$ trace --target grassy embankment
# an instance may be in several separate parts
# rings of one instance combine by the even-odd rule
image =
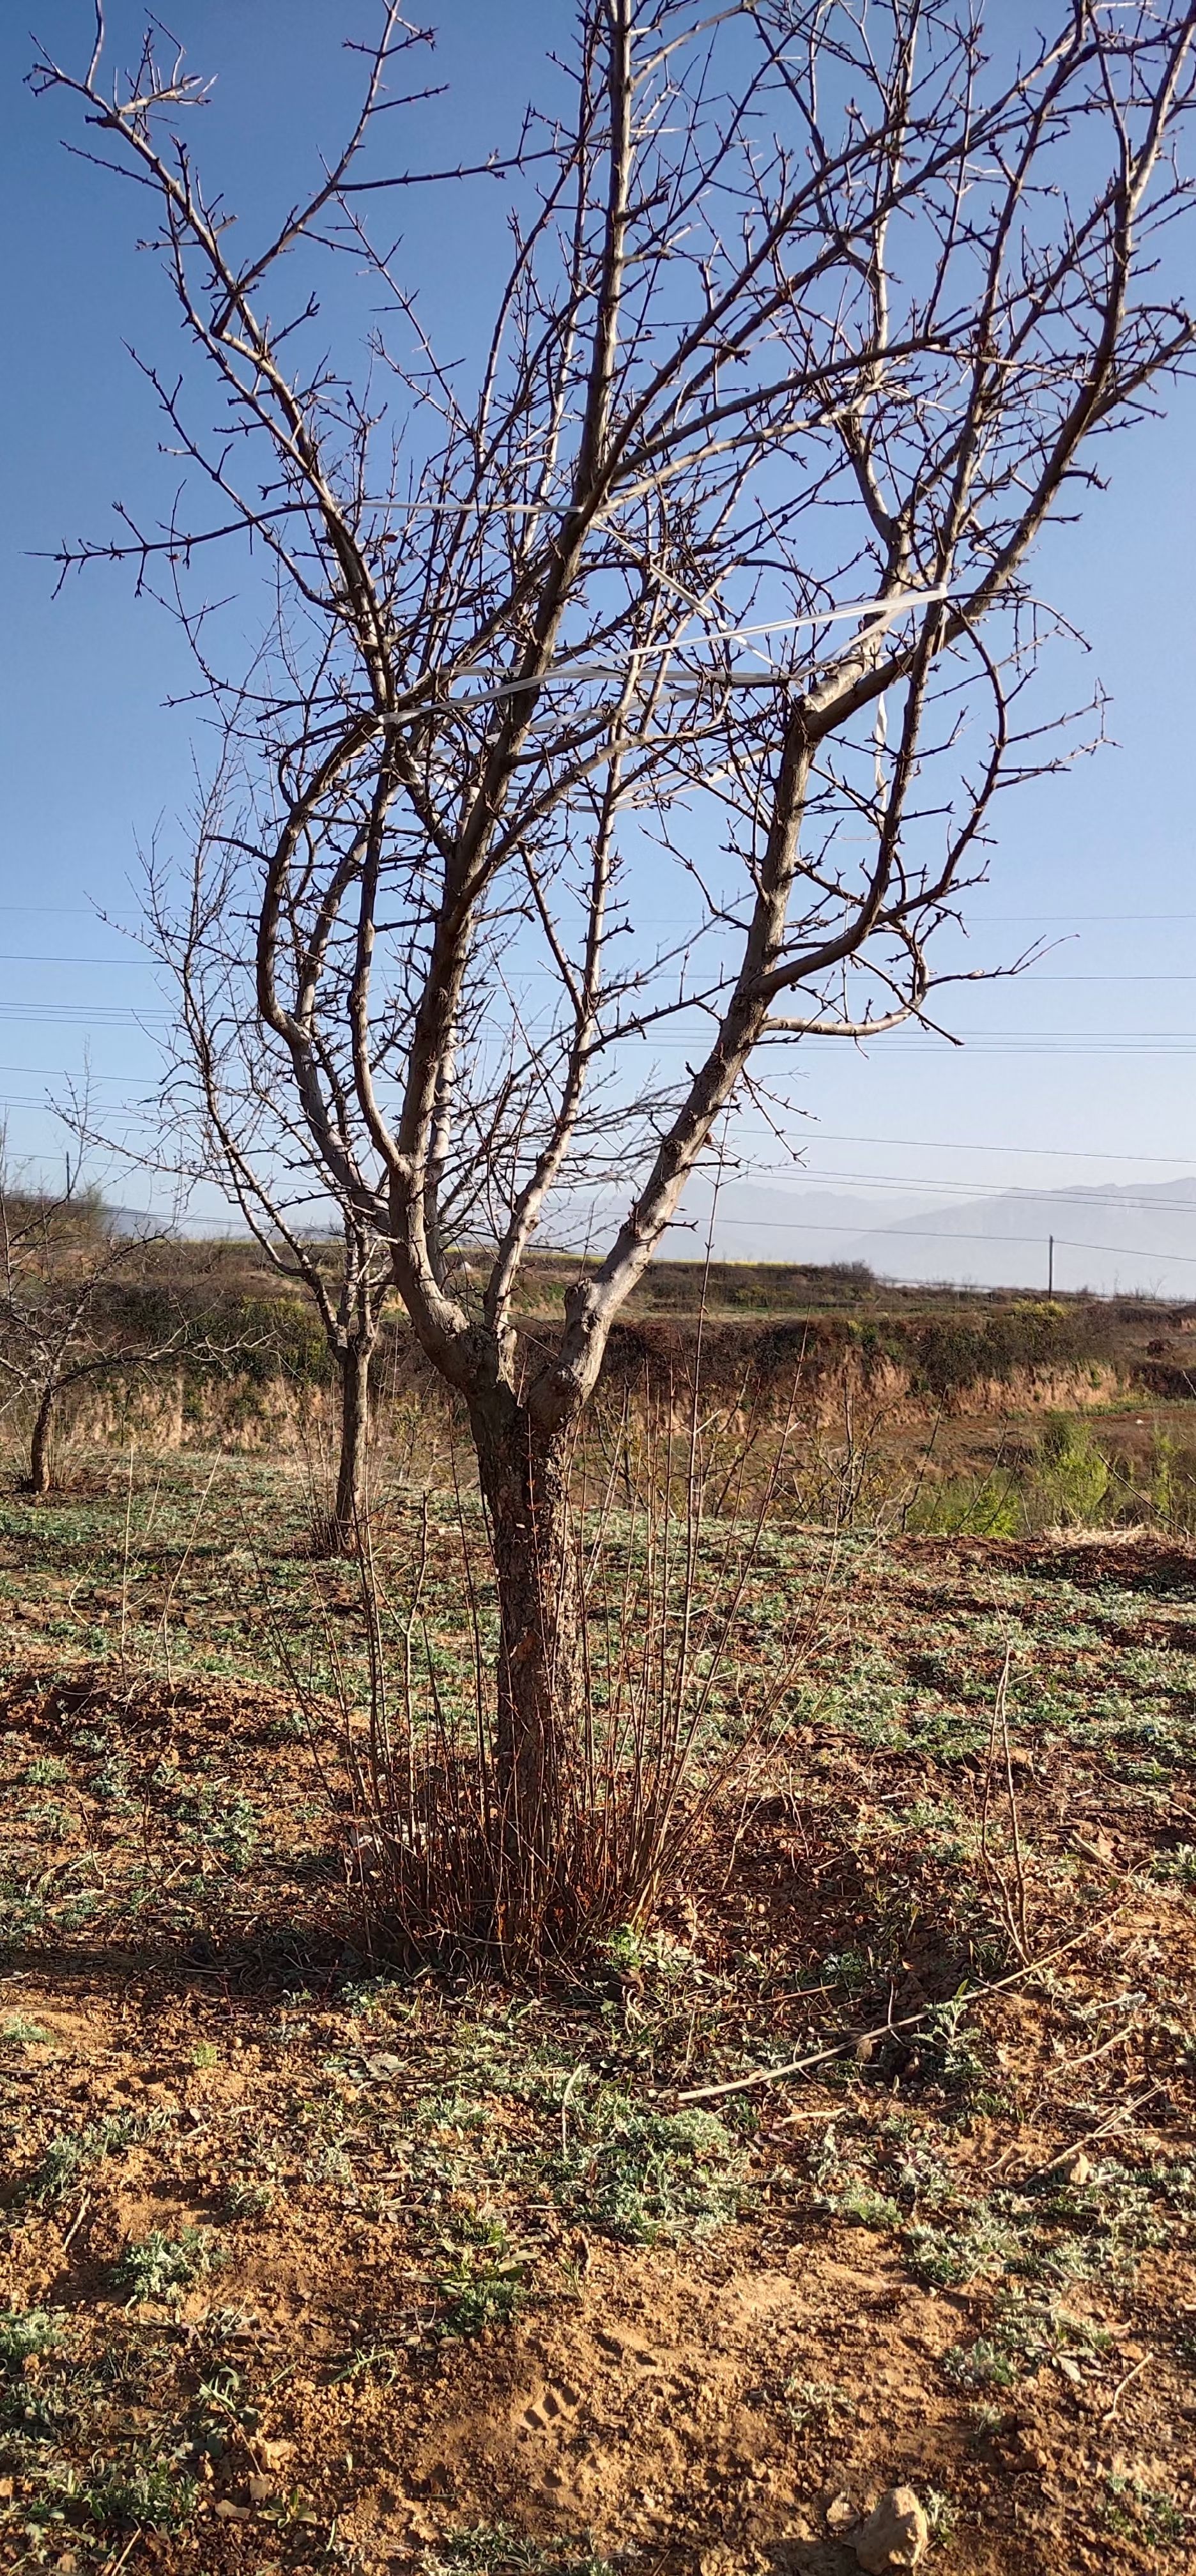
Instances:
[[[1196,1309],[1143,1301],[886,1288],[858,1268],[668,1263],[648,1270],[612,1340],[599,1410],[610,1434],[625,1407],[633,1420],[673,1397],[683,1414],[701,1324],[701,1397],[712,1422],[753,1440],[762,1475],[786,1422],[791,1459],[784,1483],[790,1509],[835,1522],[882,1519],[899,1528],[1012,1536],[1059,1523],[1145,1524],[1172,1531],[1196,1529],[1196,1438],[1193,1411]],[[68,1401],[66,1463],[93,1447],[237,1451],[304,1461],[314,1494],[327,1482],[331,1444],[331,1366],[314,1311],[246,1246],[165,1244],[147,1254],[145,1278],[113,1294],[108,1325],[115,1339],[154,1339],[168,1317],[183,1318],[193,1341],[230,1354],[218,1369],[192,1358]],[[376,1366],[375,1484],[435,1482],[446,1476],[454,1432],[451,1410],[397,1310],[388,1314]],[[518,1323],[530,1363],[577,1264],[547,1255],[527,1273]]]

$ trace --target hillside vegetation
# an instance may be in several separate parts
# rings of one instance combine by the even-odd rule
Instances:
[[[1196,1368],[1196,1307],[1079,1295],[1054,1298],[888,1286],[857,1266],[661,1263],[650,1266],[610,1340],[597,1409],[607,1423],[688,1409],[696,1373],[700,1411],[754,1442],[761,1476],[783,1434],[793,1459],[779,1498],[825,1519],[883,1509],[906,1525],[1014,1534],[1027,1525],[1090,1518],[1196,1528],[1196,1430],[1188,1431]],[[70,1391],[62,1401],[62,1476],[96,1448],[225,1449],[304,1461],[312,1482],[327,1481],[334,1424],[333,1368],[315,1307],[248,1242],[152,1242],[98,1292],[90,1321],[95,1338],[132,1351],[174,1339],[164,1363]],[[374,1373],[374,1480],[439,1475],[456,1439],[453,1404],[417,1346],[401,1308],[386,1310]],[[529,1268],[517,1328],[530,1363],[579,1265],[547,1254]],[[5,1419],[14,1441],[22,1431],[22,1401],[10,1393]],[[470,1294],[470,1261],[464,1254],[459,1286]]]

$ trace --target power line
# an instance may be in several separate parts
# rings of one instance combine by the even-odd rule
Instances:
[[[1154,1056],[1168,1060],[1185,1058],[1196,1051],[1196,1034],[1169,1032],[1151,1039],[1140,1033],[1127,1034],[1123,1042],[1086,1042],[1083,1032],[1077,1042],[1064,1033],[1033,1032],[1020,1041],[1010,1032],[997,1037],[970,1037],[957,1041],[974,1063],[987,1057],[1050,1061],[1077,1060],[1112,1060]],[[938,1051],[933,1040],[909,1039],[904,1042],[903,1054]]]
[[[1164,1168],[1187,1167],[1192,1161],[1191,1155],[1152,1155],[1058,1145],[1036,1147],[965,1139],[915,1139],[827,1130],[817,1124],[801,1148],[827,1142],[861,1144],[877,1148],[1010,1156],[1021,1158],[1088,1160]],[[84,1068],[22,1064],[0,1065],[0,1079],[16,1074],[54,1080],[83,1078]],[[823,1177],[805,1172],[797,1165],[768,1166],[753,1164],[748,1177],[806,1180]],[[92,1071],[92,1081],[141,1081],[145,1070]]]
[[[1028,1236],[917,1228],[902,1222],[898,1228],[832,1225],[813,1219],[803,1227],[800,1217],[776,1219],[735,1218],[720,1214],[717,1224],[737,1230],[844,1235],[862,1244],[872,1237],[883,1237],[898,1250],[905,1241],[934,1241],[948,1244],[981,1243],[994,1252],[1011,1245],[1042,1247],[1042,1234]],[[1141,1259],[1158,1265],[1177,1262],[1196,1268],[1196,1254],[1122,1245],[1114,1246],[1054,1235],[1052,1239],[1057,1248],[1090,1250],[1129,1260]],[[684,1230],[683,1221],[674,1221],[666,1231],[673,1233]],[[11,1101],[10,1105],[41,1107],[43,1103]],[[1183,1213],[1193,1213],[1193,1207],[1185,1206]],[[1021,1194],[990,1192],[996,1196]],[[1140,1206],[1145,1203],[1122,1202]]]
[[[110,967],[132,966],[163,969],[165,960],[145,952],[135,953],[92,954],[44,952],[0,952],[0,966],[32,963],[54,967],[69,966]],[[1116,986],[1196,983],[1196,973],[1183,970],[1171,973],[1129,972],[1040,974],[1033,970],[1027,970],[1026,982],[1036,988],[1046,984],[1111,984]],[[555,984],[561,979],[552,969],[525,967],[520,970],[521,980],[548,980]]]
[[[114,1121],[121,1120],[127,1125],[141,1124],[151,1126],[157,1123],[157,1113],[152,1110],[122,1103],[106,1105],[105,1114]],[[0,1099],[0,1115],[12,1107],[58,1114],[56,1104],[45,1097],[37,1098],[21,1095],[9,1094]]]
[[[950,598],[951,584],[932,589],[913,589],[884,598],[843,603],[754,626],[705,627],[699,634],[633,649],[634,660],[678,658],[707,642],[751,642],[756,637],[857,617],[870,619],[869,638],[907,611]],[[625,670],[619,665],[573,663],[566,658],[550,664],[534,677],[515,677],[443,702],[453,709],[467,711],[480,706],[498,704],[549,685],[606,682],[621,686]],[[766,675],[743,675],[737,670],[718,674],[722,685],[748,687],[791,686],[792,673],[771,667]],[[385,728],[399,727],[424,708],[420,705],[375,720]],[[704,685],[704,678],[694,681],[687,675],[670,683],[677,695],[693,694]],[[467,665],[453,676],[467,682],[475,674]],[[704,612],[695,608],[683,623],[687,625]]]
[[[91,966],[107,968],[126,965],[161,967],[163,961],[145,953],[114,953],[110,955],[9,952],[0,954],[0,965],[37,963],[54,966]]]
[[[1146,1212],[1177,1212],[1196,1217],[1196,1174],[1193,1178],[1193,1197],[1178,1201],[1152,1197],[1149,1201],[1116,1194],[1114,1184],[1103,1190],[1061,1185],[1032,1190],[1017,1185],[975,1184],[965,1181],[943,1181],[924,1176],[903,1177],[828,1170],[799,1176],[816,1187],[827,1181],[861,1183],[873,1188],[901,1190],[929,1189],[961,1196],[965,1199],[1001,1199],[1053,1203],[1064,1197],[1078,1203],[1129,1208]],[[756,1177],[749,1171],[744,1179]]]
[[[1078,910],[1044,914],[1023,912],[981,913],[978,908],[975,918],[976,926],[1033,924],[1068,925],[1077,928],[1129,922],[1158,923],[1196,921],[1196,911],[1148,911],[1085,913]],[[0,903],[0,916],[13,915],[41,917],[96,919],[95,906],[48,902],[40,904]],[[637,919],[641,927],[676,927],[676,913],[661,915],[644,914],[637,909]]]
[[[1057,1030],[983,1031],[961,1038],[961,1042],[974,1057],[987,1053],[1111,1056],[1126,1054],[1185,1054],[1196,1051],[1196,1031],[1126,1031],[1101,1041],[1095,1032]],[[52,1009],[33,1003],[0,1001],[0,1017],[32,1023],[143,1026],[147,1021],[168,1022],[175,1016],[165,1009],[62,1002]],[[903,1051],[939,1050],[946,1041],[878,1030],[875,1035]],[[655,1039],[656,1052],[689,1052],[690,1041]]]
[[[62,1003],[51,1009],[19,1002],[0,1001],[0,1024],[6,1019],[29,1023],[116,1026],[141,1026],[146,1020],[167,1021],[174,1015],[165,1010],[123,1008],[119,1006]]]
[[[1068,1146],[1030,1147],[963,1140],[888,1138],[819,1129],[808,1143],[835,1142],[860,1143],[880,1149],[894,1148],[1041,1159],[1081,1159],[1154,1168],[1187,1168],[1192,1157],[1105,1152]],[[748,1180],[775,1179],[816,1186],[826,1179],[857,1179],[871,1186],[952,1188],[968,1196],[1018,1195],[1018,1186],[934,1182],[923,1178],[908,1181],[901,1176],[840,1174],[811,1171],[797,1165],[767,1166],[752,1164],[744,1175]],[[85,1068],[0,1065],[0,1081],[14,1074],[41,1077],[47,1082],[85,1079]],[[88,1080],[105,1083],[141,1081],[143,1074],[126,1069],[119,1072],[91,1070]],[[44,1099],[9,1094],[9,1105],[41,1108],[47,1105]],[[1068,1188],[1066,1183],[1056,1185],[1060,1195]]]
[[[1013,924],[1026,922],[1037,923],[1073,923],[1078,926],[1096,924],[1147,921],[1196,921],[1196,911],[1170,911],[1154,912],[1136,911],[1126,913],[1091,913],[1069,912],[1046,914],[1017,913],[983,914],[983,922],[990,923]]]
[[[1043,1235],[995,1237],[989,1234],[949,1233],[903,1226],[899,1235],[882,1228],[811,1225],[808,1232],[845,1235],[857,1242],[863,1242],[871,1235],[884,1235],[898,1249],[905,1240],[929,1240],[953,1244],[964,1242],[982,1243],[992,1252],[1013,1244],[1043,1247],[1045,1239]],[[1196,1254],[1161,1253],[1137,1247],[1112,1246],[1054,1236],[1055,1247],[1090,1250],[1109,1253],[1124,1259],[1141,1259],[1157,1264],[1179,1261],[1196,1269]],[[793,1220],[757,1220],[720,1217],[716,1222],[738,1229],[800,1232],[802,1227]]]
[[[1047,1204],[1064,1197],[1101,1207],[1117,1206],[1147,1213],[1176,1213],[1196,1217],[1196,1178],[1191,1200],[1152,1199],[1148,1201],[1121,1195],[1114,1201],[1112,1191],[1066,1189],[1065,1184],[1035,1192],[1000,1184],[983,1185],[965,1181],[941,1181],[929,1176],[897,1176],[838,1171],[805,1172],[787,1167],[750,1167],[744,1177],[748,1181],[759,1178],[785,1178],[817,1189],[827,1182],[851,1182],[875,1189],[905,1190],[921,1188],[956,1195],[967,1201],[1040,1200]],[[121,1104],[121,1116],[151,1122],[156,1111],[133,1104]],[[45,1099],[9,1094],[5,1105],[38,1109],[47,1106]],[[783,1220],[723,1219],[727,1224],[778,1223],[801,1224],[801,1217]],[[985,1236],[984,1240],[1030,1241],[1035,1238]],[[820,1220],[812,1216],[806,1220],[817,1230],[840,1230],[820,1225]],[[1043,1151],[1049,1149],[1022,1149],[978,1148],[987,1151],[1018,1150]],[[943,1236],[937,1239],[970,1239],[963,1235]],[[875,1231],[867,1225],[846,1231]],[[1153,1162],[1165,1158],[1139,1158]],[[1159,1258],[1172,1257],[1161,1250]],[[102,1078],[112,1080],[120,1078],[111,1075]],[[887,1140],[842,1140],[880,1142]],[[36,1072],[42,1068],[24,1068]],[[81,1075],[66,1078],[82,1079]]]
[[[1186,971],[1171,973],[1072,972],[1055,974],[1039,974],[1035,969],[1027,969],[1025,983],[1036,988],[1047,983],[1116,984],[1167,984],[1196,982],[1196,975]]]
[[[1190,1162],[1191,1157],[1124,1154],[1069,1147],[1028,1147],[969,1142],[965,1140],[939,1140],[884,1138],[820,1130],[809,1141],[862,1143],[883,1148],[896,1146],[925,1150],[1045,1157],[1061,1156],[1082,1159],[1171,1166]],[[792,1166],[780,1167],[757,1167],[761,1177],[783,1177],[792,1175]]]

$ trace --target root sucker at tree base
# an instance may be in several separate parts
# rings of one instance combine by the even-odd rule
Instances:
[[[775,1639],[745,1669],[738,1626],[786,1453],[783,1439],[744,1517],[710,1515],[696,1408],[679,1438],[674,1390],[645,1424],[624,1423],[614,1446],[568,1426],[544,1429],[508,1388],[474,1410],[478,1500],[457,1479],[457,1529],[437,1529],[431,1495],[424,1495],[401,1581],[376,1584],[372,1547],[358,1566],[369,1651],[369,1710],[342,1691],[343,1740],[353,1786],[339,1828],[368,1946],[430,1963],[536,1976],[601,1955],[610,1940],[645,1930],[669,1903],[683,1903],[716,1800],[745,1793],[787,1710],[817,1622],[818,1600],[801,1589],[786,1604]],[[450,1540],[457,1571],[449,1596],[470,1641],[466,1663],[443,1656],[444,1591],[432,1585],[438,1540]],[[721,1457],[717,1491],[740,1490],[751,1458],[751,1438]],[[717,1441],[719,1416],[708,1415],[704,1435]],[[313,1729],[328,1716],[310,1700]]]

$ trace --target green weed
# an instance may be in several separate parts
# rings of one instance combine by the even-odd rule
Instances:
[[[275,1717],[269,1721],[266,1730],[267,1738],[273,1742],[296,1742],[306,1740],[309,1732],[308,1723],[298,1711]]]
[[[436,2278],[435,2287],[442,2304],[440,2333],[447,2338],[473,2339],[492,2326],[509,2324],[527,2298],[528,2258],[511,2248],[502,2222],[494,2221],[475,2231],[475,2242],[455,2245],[445,2240],[447,2259]]]
[[[1106,2331],[1055,2306],[1014,2291],[999,2299],[989,2331],[968,2346],[953,2346],[943,2357],[944,2374],[957,2386],[970,2389],[1009,2389],[1023,2376],[1047,2363],[1062,2367],[1065,2377],[1078,2377],[1078,2363],[1101,2358],[1108,2350],[1110,2339]]]
[[[930,2286],[954,2288],[1003,2274],[1015,2264],[1020,2250],[1018,2234],[982,2202],[952,2227],[915,2224],[905,2229],[903,2241],[907,2260],[914,2277]]]
[[[1182,1843],[1170,1852],[1155,1854],[1151,1864],[1151,1874],[1160,1881],[1174,1883],[1186,1889],[1196,1889],[1196,1845]]]
[[[135,2525],[158,2531],[178,2529],[192,2517],[199,2492],[194,2479],[165,2464],[155,2463],[140,2467],[114,2465],[79,2491],[79,2501],[86,2515],[100,2530]]]
[[[260,1841],[259,1818],[251,1800],[239,1795],[231,1795],[203,1784],[180,1791],[169,1803],[169,1814],[177,1826],[200,1841],[205,1849],[221,1857],[234,1872],[242,1871],[257,1851]]]
[[[274,2186],[268,2182],[257,2182],[234,2177],[224,2187],[221,2202],[222,2209],[230,2220],[241,2221],[256,2219],[265,2216],[273,2205],[275,2198]]]
[[[228,2253],[211,2231],[187,2226],[179,2239],[170,2239],[155,2229],[146,2239],[129,2243],[113,2271],[114,2284],[129,2291],[130,2304],[150,2300],[173,2299],[199,2278],[209,2275],[229,2259]]]
[[[129,1764],[123,1757],[117,1756],[102,1763],[90,1777],[88,1784],[90,1794],[116,1811],[132,1812],[136,1802],[131,1793]]]
[[[948,2091],[973,2091],[986,2080],[987,2071],[965,2021],[968,2005],[964,1999],[952,1999],[932,2007],[918,2032],[916,2046],[921,2071],[936,2080]]]
[[[839,2193],[828,2195],[824,2205],[838,2218],[876,2232],[881,2232],[900,2225],[901,2212],[896,2202],[873,2188],[867,2181],[856,2177],[849,2177]]]
[[[969,2347],[952,2347],[943,2355],[943,2368],[948,2378],[956,2385],[966,2388],[1011,2388],[1022,2374],[1022,2356],[1017,2348],[1010,2349],[1000,2337],[978,2337]]]
[[[1036,1480],[1044,1516],[1063,1525],[1093,1523],[1107,1498],[1114,1477],[1110,1463],[1099,1449],[1088,1425],[1060,1413],[1049,1414],[1040,1440]]]
[[[838,2384],[804,2379],[793,2376],[785,2383],[785,2414],[795,2430],[803,2430],[812,2423],[829,2424],[839,2417],[849,2417],[855,2414],[856,2407],[848,2392]]]
[[[371,2379],[385,2386],[393,2386],[406,2368],[408,2356],[404,2345],[382,2341],[370,2341],[351,2345],[334,2367],[332,2373],[333,2384],[350,2385],[362,2379]]]
[[[1118,2537],[1156,2547],[1174,2546],[1183,2540],[1189,2526],[1189,2518],[1172,2496],[1150,2487],[1139,2479],[1125,2474],[1112,2473],[1107,2477],[1108,2499],[1105,2510],[1106,2524]]]
[[[67,2196],[91,2166],[166,2125],[166,2116],[158,2113],[145,2118],[130,2114],[110,2117],[75,2132],[58,2133],[50,2139],[21,2197],[37,2206],[52,2206]]]
[[[236,2449],[242,2435],[255,2431],[260,2421],[260,2410],[246,2398],[241,2373],[227,2364],[223,2364],[198,2385],[192,2421],[191,2448],[202,2457],[218,2459]]]
[[[61,2338],[61,2325],[56,2317],[44,2310],[0,2310],[0,2367],[10,2370],[20,2370],[26,2359],[53,2350]]]
[[[1015,1476],[999,1469],[978,1477],[945,1477],[936,1482],[926,1480],[904,1515],[904,1525],[915,1533],[1012,1538],[1021,1535],[1027,1523],[1026,1503]]]
[[[580,2549],[568,2539],[541,2541],[515,2533],[505,2524],[474,2526],[451,2535],[441,2543],[436,2554],[429,2553],[424,2562],[426,2576],[616,2576],[616,2563]]]
[[[1111,2158],[1095,2168],[1084,2185],[1075,2187],[1052,2176],[1037,2191],[1024,2196],[1020,2208],[1041,2226],[1055,2226],[1059,2236],[1042,2250],[1041,2267],[1075,2277],[1107,2271],[1124,2279],[1132,2276],[1136,2254],[1165,2246],[1170,2240],[1174,2213],[1190,2218],[1196,2208],[1196,2168],[1186,2164],[1157,2162],[1134,2170]]]
[[[927,2489],[925,2497],[925,2508],[929,2530],[932,2538],[936,2543],[948,2542],[958,2525],[959,2509],[952,2498],[946,2493],[932,2486]]]
[[[592,2099],[570,2104],[576,2127],[575,2140],[551,2168],[559,2207],[574,2221],[598,2228],[624,2243],[650,2243],[660,2238],[709,2234],[735,2217],[743,2205],[747,2189],[745,2160],[723,2120],[703,2110],[663,2113],[643,2109],[613,2087],[605,2087]]]
[[[900,2226],[902,2213],[895,2199],[879,2191],[868,2173],[847,2160],[836,2130],[833,2126],[812,2142],[806,2156],[813,2186],[814,2207],[826,2215],[879,2232]]]

